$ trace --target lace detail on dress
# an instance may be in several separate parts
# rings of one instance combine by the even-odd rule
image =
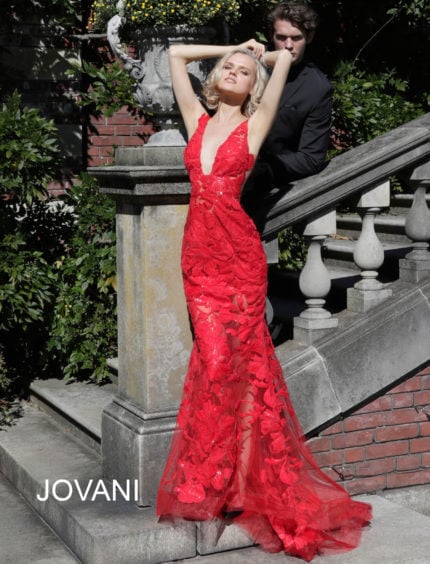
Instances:
[[[202,138],[209,116],[203,114],[184,154],[192,185],[189,212],[184,232],[181,261],[186,297],[195,337],[172,445],[158,493],[157,514],[165,517],[201,520],[221,518],[225,512],[240,511],[234,521],[245,529],[268,551],[285,551],[310,561],[316,553],[350,550],[358,545],[362,526],[371,519],[370,505],[351,500],[348,494],[321,471],[305,446],[265,321],[265,305],[267,278],[266,258],[257,230],[240,205],[240,191],[254,159],[249,153],[247,139],[247,122],[242,122],[219,148],[210,175],[203,174],[200,161]]]

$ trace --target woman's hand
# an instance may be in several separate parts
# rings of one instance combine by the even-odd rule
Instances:
[[[266,49],[264,44],[258,42],[254,39],[250,39],[240,44],[239,47],[245,48],[253,52],[259,60],[264,54]]]

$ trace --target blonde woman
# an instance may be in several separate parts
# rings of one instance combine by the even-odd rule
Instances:
[[[191,183],[190,207],[184,231],[181,263],[186,297],[194,334],[194,343],[170,452],[158,492],[157,513],[163,519],[217,520],[221,527],[233,521],[244,528],[258,544],[270,552],[282,551],[309,560],[317,553],[350,550],[358,545],[362,526],[370,520],[370,505],[351,500],[347,493],[320,471],[305,446],[265,321],[265,305],[267,276],[266,258],[257,230],[240,205],[241,190],[273,121],[291,63],[291,53],[287,50],[265,53],[262,45],[251,39],[237,48],[203,45],[177,45],[170,48],[170,64],[173,87],[189,138],[184,157]],[[204,85],[205,106],[195,95],[185,66],[192,60],[222,56]],[[268,81],[262,60],[273,68]]]

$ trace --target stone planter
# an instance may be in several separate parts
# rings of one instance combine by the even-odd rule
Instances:
[[[150,137],[149,144],[160,145],[185,145],[180,114],[175,102],[170,76],[168,60],[168,47],[175,43],[209,43],[215,35],[215,29],[208,27],[190,27],[184,24],[176,26],[151,28],[144,28],[133,33],[131,40],[135,49],[137,58],[133,59],[123,47],[120,36],[121,29],[126,22],[125,18],[119,14],[113,17],[108,23],[108,38],[111,48],[115,55],[123,61],[125,67],[136,81],[134,97],[138,103],[144,110],[154,115],[155,120],[161,131]],[[198,96],[201,82],[205,77],[211,65],[209,61],[199,61],[188,64],[189,74]]]

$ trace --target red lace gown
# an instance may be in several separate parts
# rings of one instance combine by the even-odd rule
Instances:
[[[249,152],[247,140],[247,121],[242,122],[219,148],[210,174],[203,174],[200,157],[202,138],[209,116],[204,113],[185,151],[185,163],[189,172],[192,187],[189,211],[183,237],[182,264],[185,293],[194,332],[194,342],[171,448],[158,492],[157,513],[161,518],[203,520],[223,519],[226,512],[241,511],[234,519],[257,543],[270,552],[284,551],[310,561],[315,554],[346,551],[358,546],[362,528],[371,518],[371,506],[351,499],[347,493],[320,470],[307,449],[283,377],[265,321],[265,305],[267,278],[266,256],[254,224],[240,205],[240,194],[246,173],[253,167],[253,157]]]

